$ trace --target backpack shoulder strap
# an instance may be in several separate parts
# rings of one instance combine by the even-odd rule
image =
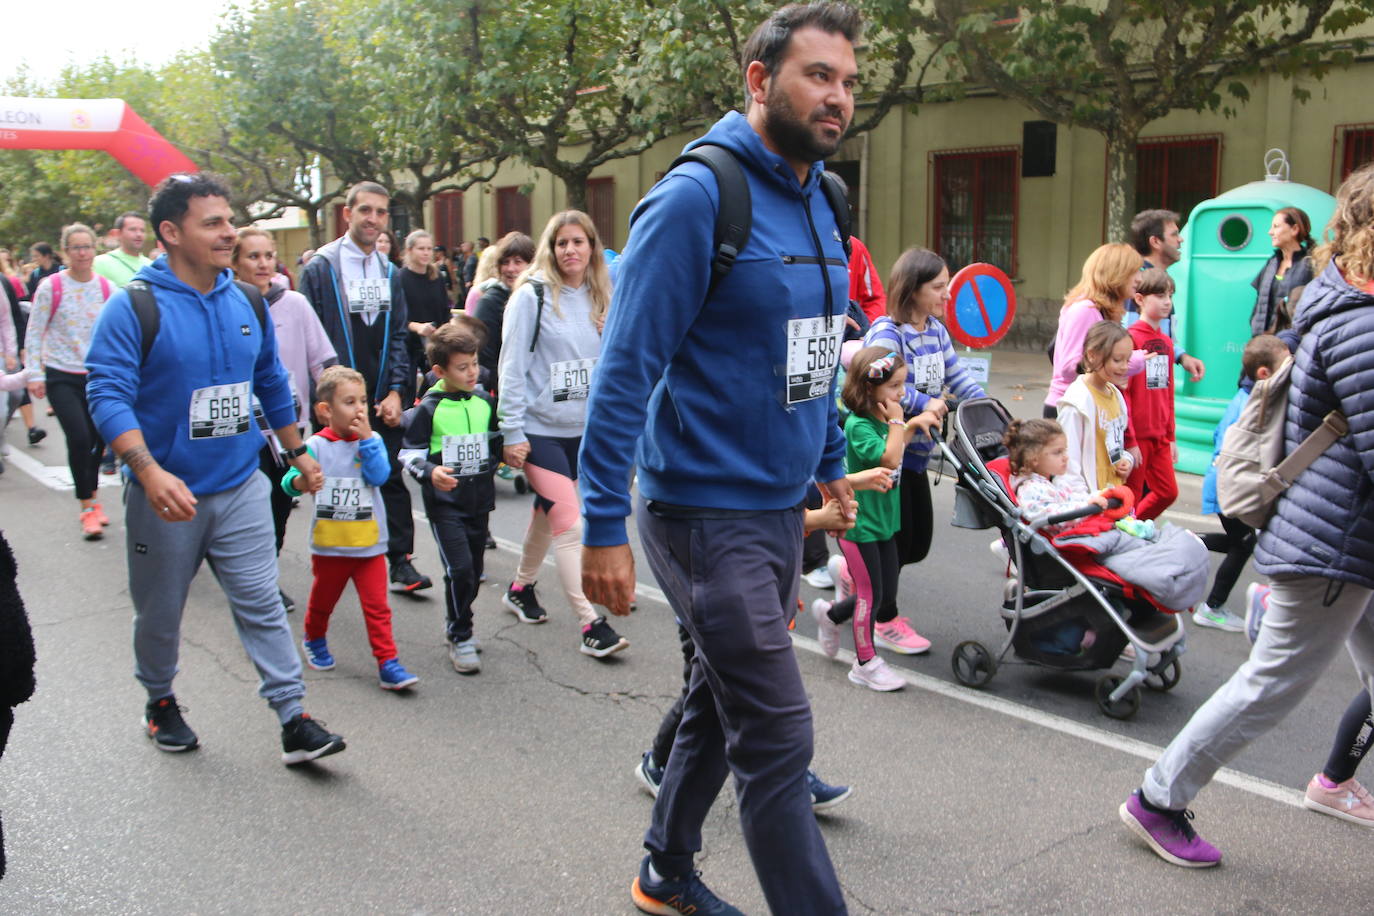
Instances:
[[[533,353],[539,337],[545,300],[543,283],[532,278],[527,281],[533,288],[536,299],[536,314],[533,331],[529,348],[529,352]]]
[[[712,262],[712,273],[707,292],[707,299],[730,272],[737,257],[747,244],[751,233],[752,209],[750,190],[743,169],[733,153],[724,147],[712,144],[703,144],[684,153],[671,164],[669,171],[686,162],[697,162],[708,167],[716,178],[719,198],[713,240],[715,252]]]
[[[247,298],[257,318],[265,336],[266,332],[268,307],[264,297],[257,286],[235,278],[234,283]]]
[[[852,256],[852,246],[851,237],[852,233],[851,212],[848,199],[841,179],[833,172],[823,171],[820,176],[822,189],[833,212],[847,260]]]
[[[140,365],[145,364],[160,329],[160,311],[151,288],[145,281],[135,279],[128,284],[125,289],[136,317],[141,327],[141,354]]]
[[[50,276],[47,280],[50,287],[50,303],[49,320],[50,324],[55,317],[62,300],[63,290],[63,286],[59,273]]]

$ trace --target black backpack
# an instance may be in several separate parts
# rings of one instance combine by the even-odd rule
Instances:
[[[146,281],[135,279],[125,287],[133,310],[141,328],[141,354],[140,365],[145,364],[160,329],[160,312],[152,288]],[[265,336],[268,318],[268,306],[262,294],[254,285],[235,279],[234,283],[246,297],[251,305]]]
[[[751,195],[745,174],[736,156],[727,148],[713,144],[703,144],[679,156],[670,166],[668,172],[687,162],[698,162],[708,167],[715,176],[719,190],[719,203],[714,232],[715,253],[712,263],[712,274],[707,293],[708,298],[732,269],[737,257],[747,244],[751,233],[752,213]],[[833,212],[847,260],[852,254],[850,208],[842,182],[833,172],[821,172],[822,190]]]

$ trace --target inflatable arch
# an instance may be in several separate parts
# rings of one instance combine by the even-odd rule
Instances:
[[[89,149],[107,152],[150,188],[172,173],[198,171],[194,163],[151,127],[121,99],[67,99],[0,97],[0,149]]]

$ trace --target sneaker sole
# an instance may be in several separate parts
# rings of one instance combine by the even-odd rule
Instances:
[[[641,888],[638,876],[636,876],[632,885],[631,892],[632,902],[640,911],[658,916],[681,916],[683,911],[672,906],[656,900],[648,896]]]
[[[282,753],[282,762],[289,766],[296,765],[314,760],[340,752],[346,749],[346,743],[341,739],[314,750],[308,750],[304,749]]]
[[[170,753],[178,753],[193,750],[198,748],[198,738],[188,745],[177,745],[160,742],[152,732],[148,730],[148,723],[146,719],[143,722],[144,732],[146,737],[151,740],[156,748],[162,751]]]
[[[820,812],[828,810],[837,806],[851,797],[853,791],[851,786],[842,793],[834,797],[823,802],[812,801],[812,808],[813,812]]]
[[[1129,811],[1126,803],[1122,803],[1119,807],[1119,816],[1123,823],[1134,833],[1143,840],[1154,853],[1169,863],[1182,867],[1191,868],[1203,868],[1217,866],[1220,861],[1206,862],[1201,862],[1186,860],[1174,855],[1163,848]]]
[[[629,647],[629,643],[626,639],[622,638],[613,646],[602,649],[596,649],[586,645],[585,643],[579,646],[579,649],[582,653],[595,658],[604,658],[625,649]]]
[[[384,681],[379,681],[379,685],[383,690],[394,691],[404,690],[418,683],[419,679],[417,675],[410,678],[396,683]]]
[[[928,653],[931,647],[915,648],[904,647],[886,640],[880,637],[875,636],[874,641],[877,646],[887,649],[898,654],[907,655],[919,655]]]
[[[96,531],[92,532],[83,532],[83,539],[87,541],[95,541],[103,539],[103,531]]]
[[[856,685],[865,687],[878,692],[893,692],[901,689],[906,685],[904,681],[891,685],[880,685],[869,681],[859,676],[857,676],[851,671],[847,676],[851,683]]]
[[[1302,805],[1309,810],[1324,814],[1366,827],[1374,827],[1374,820],[1358,817],[1315,801],[1305,796]]]
[[[540,624],[547,621],[547,615],[536,617],[531,617],[527,616],[522,609],[504,595],[501,602],[503,607],[515,615],[521,622],[529,624]]]
[[[643,761],[635,767],[634,773],[636,777],[645,791],[653,797],[657,799],[659,792],[659,786],[655,785],[644,770]]]
[[[1207,618],[1194,615],[1193,618],[1195,624],[1201,627],[1215,629],[1226,632],[1243,632],[1245,628],[1243,624],[1239,625],[1229,625],[1213,621]]]
[[[479,673],[481,670],[481,661],[475,659],[471,662],[462,662],[457,659],[450,657],[450,661],[452,666],[457,673],[466,675]]]
[[[410,593],[421,590],[427,589],[432,587],[432,583],[420,582],[407,585],[392,582],[390,586],[390,591],[401,593]]]

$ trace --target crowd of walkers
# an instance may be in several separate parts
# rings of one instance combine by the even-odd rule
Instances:
[[[46,401],[62,430],[84,538],[97,539],[111,522],[98,497],[107,445],[122,463],[136,677],[148,693],[142,724],[156,748],[177,753],[199,746],[173,690],[188,586],[203,562],[212,564],[282,734],[282,760],[290,766],[344,751],[345,740],[305,712],[302,667],[335,668],[328,623],[349,582],[356,588],[381,688],[408,691],[420,680],[397,658],[388,594],[432,587],[415,565],[414,480],[442,566],[447,657],[463,676],[483,670],[474,619],[498,477],[521,477],[534,494],[518,567],[499,603],[526,625],[550,619],[537,585],[548,552],[582,653],[599,660],[630,647],[602,612],[629,614],[636,584],[626,522],[633,511],[648,563],[677,620],[684,660],[682,693],[635,772],[657,799],[631,896],[644,912],[739,912],[710,892],[693,866],[704,820],[727,774],[733,774],[746,844],[774,912],[844,912],[843,895],[813,815],[849,796],[811,771],[812,717],[789,637],[802,579],[836,593],[812,604],[823,652],[832,658],[852,631],[854,685],[886,693],[907,683],[878,653],[923,654],[931,645],[899,607],[899,573],[931,553],[934,518],[928,474],[933,438],[954,400],[987,396],[958,360],[945,324],[951,269],[936,252],[914,247],[897,258],[884,284],[824,173],[853,114],[859,17],[843,4],[813,3],[780,8],[748,38],[742,58],[749,105],[715,123],[637,207],[614,280],[595,224],[576,209],[554,214],[536,240],[517,232],[448,254],[423,230],[392,236],[387,187],[364,181],[347,189],[343,235],[303,257],[298,279],[284,271],[269,232],[233,226],[228,187],[209,174],[173,174],[155,189],[146,214],[124,213],[114,223],[112,251],[88,225],[67,225],[56,249],[39,242],[22,269],[1,251],[9,308],[0,311],[7,411],[23,417],[31,445],[44,438],[35,411]],[[1250,658],[1186,725],[1119,811],[1125,824],[1174,865],[1215,866],[1221,854],[1196,834],[1187,807],[1223,764],[1294,707],[1345,644],[1365,685],[1341,718],[1330,762],[1307,785],[1308,807],[1374,827],[1374,801],[1354,777],[1370,737],[1374,658],[1374,166],[1348,179],[1322,247],[1301,209],[1278,210],[1270,230],[1275,253],[1259,274],[1242,382],[1217,442],[1253,387],[1293,363],[1286,440],[1289,451],[1336,409],[1350,431],[1296,479],[1262,532],[1220,513],[1209,475],[1203,507],[1221,518],[1206,546],[1225,555],[1207,599],[1191,609],[1196,624],[1250,635]],[[1174,367],[1199,381],[1208,368],[1179,344],[1168,267],[1179,259],[1181,216],[1154,209],[1136,217],[1131,244],[1104,244],[1088,257],[1060,312],[1043,418],[1014,424],[1008,436],[1015,495],[1047,512],[1126,495],[1138,522],[1155,521],[1175,499]],[[296,505],[305,503],[312,579],[299,645],[285,616],[296,604],[278,585],[278,561]],[[720,236],[724,173],[706,154],[728,156],[750,191],[747,259]],[[1249,588],[1244,615],[1226,607],[1251,552],[1268,583]],[[1092,633],[1058,633],[1050,652],[1086,652]],[[143,256],[150,229],[159,255]]]

